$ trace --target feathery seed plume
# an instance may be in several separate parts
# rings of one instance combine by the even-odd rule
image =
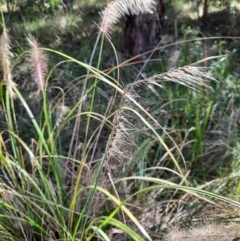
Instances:
[[[171,227],[168,232],[165,236],[165,240],[168,241],[182,241],[186,239],[187,237],[187,233],[184,229],[180,229],[180,227],[176,226],[172,227]]]
[[[64,103],[62,103],[58,105],[57,108],[57,112],[56,114],[57,118],[56,122],[55,127],[58,127],[62,121],[65,116],[69,111],[70,110],[69,107],[65,106]]]
[[[168,233],[165,235],[164,240],[169,241],[205,241],[205,240],[210,241],[230,241],[234,240],[240,236],[240,225],[236,223],[228,223],[230,224],[224,223],[202,223],[204,224],[200,224],[190,227],[192,228],[186,229],[182,229],[177,226],[170,229]]]
[[[176,68],[178,69],[169,70],[168,72],[161,74],[157,74],[151,77],[144,80],[145,81],[154,83],[155,82],[165,81],[174,82],[188,87],[196,90],[203,87],[208,88],[210,88],[208,84],[210,80],[216,81],[212,76],[211,78],[210,74],[206,73],[204,68],[198,67],[191,65],[187,65],[187,66]]]
[[[3,31],[0,41],[0,46],[1,52],[0,50],[1,56],[2,65],[3,73],[3,82],[7,87],[8,92],[10,97],[13,98],[16,96],[12,88],[15,84],[16,85],[12,80],[10,58],[11,54],[10,49],[10,42],[8,34],[7,29],[4,28]]]
[[[129,114],[130,108],[134,109],[137,107],[131,101],[139,97],[133,88],[126,88],[126,91],[122,98],[121,104],[118,112],[115,117],[114,135],[111,141],[111,144],[107,158],[110,163],[110,159],[114,159],[120,161],[118,162],[127,163],[131,158],[132,153],[136,146],[136,144],[134,141],[134,133],[138,129],[132,124],[130,120],[131,118]],[[183,85],[187,86],[195,90],[201,89],[202,87],[209,88],[208,81],[215,80],[208,74],[204,72],[204,69],[189,65],[189,66],[182,67],[174,69],[162,74],[155,75],[151,77],[141,80],[134,82],[131,86],[137,86],[144,83],[151,83],[159,86],[162,81],[168,81],[177,83]]]
[[[44,90],[45,80],[45,79],[47,72],[47,59],[42,50],[41,50],[39,45],[35,38],[29,39],[31,38],[27,38],[29,44],[31,49],[30,52],[30,59],[32,67],[32,75],[38,86],[38,90],[37,92],[38,94],[42,91]]]
[[[101,17],[100,32],[102,32],[105,36],[109,37],[110,34],[113,29],[114,24],[118,22],[121,17],[130,14],[137,15],[141,13],[153,13],[154,9],[155,9],[156,1],[154,0],[117,0],[110,2],[104,10],[100,13]]]
[[[118,112],[115,117],[115,123],[113,139],[111,141],[111,147],[110,147],[107,159],[108,163],[112,162],[112,164],[110,164],[111,168],[117,168],[115,167],[119,165],[120,162],[123,166],[127,165],[128,161],[131,159],[132,153],[136,146],[136,144],[134,140],[134,132],[136,131],[136,127],[131,123],[130,119],[129,112],[126,108],[131,108],[132,104],[130,100],[129,101],[129,97],[136,99],[138,97],[137,96],[133,89],[132,90],[128,90],[122,98],[122,102]],[[117,160],[118,163],[114,162],[113,160]]]

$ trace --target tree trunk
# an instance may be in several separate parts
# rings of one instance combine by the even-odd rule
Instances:
[[[73,8],[73,0],[62,0],[63,8],[65,13],[71,11]]]
[[[202,20],[205,21],[206,21],[206,20],[208,13],[208,9],[210,2],[210,0],[204,0],[203,11]]]
[[[162,30],[164,15],[164,5],[163,0],[158,0],[157,2],[156,11],[152,14],[147,14],[131,15],[127,16],[127,17],[123,31],[123,45],[124,51],[128,52],[131,56],[133,56],[142,55],[138,58],[142,60],[147,58],[149,54],[140,55],[145,52],[152,49],[157,45],[161,38],[161,34]]]

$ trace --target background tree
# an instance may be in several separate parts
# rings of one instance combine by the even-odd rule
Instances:
[[[205,20],[206,20],[208,12],[209,5],[211,0],[204,0],[203,8],[203,12],[202,19]]]
[[[63,7],[65,12],[71,11],[73,8],[73,0],[62,0]]]
[[[123,46],[124,50],[128,52],[131,56],[135,56],[143,53],[153,48],[157,45],[161,38],[161,33],[163,24],[164,14],[164,5],[163,0],[157,0],[156,11],[152,14],[147,14],[131,15],[127,16],[127,17],[123,31]],[[147,58],[147,55],[142,55],[141,59]]]
[[[229,7],[230,6],[232,2],[239,2],[239,0],[235,1],[231,0],[220,0],[222,1],[214,0],[196,0],[197,2],[197,6],[199,11],[199,7],[202,3],[203,7],[203,11],[202,18],[203,21],[206,21],[208,14],[210,5],[214,5],[212,6],[218,7],[227,6],[228,9]]]

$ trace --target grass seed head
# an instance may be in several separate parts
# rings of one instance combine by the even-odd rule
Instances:
[[[4,27],[3,32],[0,41],[0,53],[2,65],[3,73],[3,82],[7,87],[7,89],[11,98],[15,98],[15,94],[13,90],[13,86],[16,85],[12,80],[11,69],[10,56],[11,58],[10,44],[10,40],[8,34],[8,32]]]
[[[101,17],[101,23],[99,28],[102,33],[106,36],[109,37],[113,29],[114,25],[118,22],[120,18],[128,14],[137,15],[141,13],[153,13],[154,9],[155,9],[156,1],[154,0],[117,0],[110,2],[104,10],[100,13]]]
[[[45,84],[45,79],[47,72],[47,59],[39,45],[35,38],[27,38],[28,42],[30,46],[30,62],[32,66],[32,75],[37,84],[38,88],[37,94],[38,92],[38,94],[44,90]]]

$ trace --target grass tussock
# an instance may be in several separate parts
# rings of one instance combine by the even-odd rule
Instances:
[[[12,57],[9,37],[4,21],[1,39],[1,61],[3,76],[0,87],[1,122],[0,143],[0,239],[9,240],[131,240],[156,240],[156,232],[153,236],[151,231],[161,232],[170,227],[164,236],[164,240],[235,240],[240,236],[237,224],[208,223],[193,225],[189,229],[173,225],[203,211],[203,204],[208,203],[215,207],[223,207],[223,203],[235,208],[240,208],[240,201],[225,194],[228,185],[239,189],[239,151],[229,174],[223,178],[214,177],[210,180],[199,181],[205,173],[195,174],[203,170],[194,166],[200,162],[206,164],[213,149],[204,147],[216,130],[216,115],[218,103],[207,102],[214,91],[214,84],[217,91],[221,89],[208,68],[190,64],[146,76],[125,86],[120,81],[120,67],[130,63],[125,62],[107,70],[101,70],[106,36],[113,52],[118,53],[109,39],[116,21],[127,14],[153,13],[156,2],[143,0],[116,0],[109,3],[101,13],[99,33],[88,64],[55,49],[41,47],[35,38],[27,38],[28,50]],[[25,76],[29,88],[25,94],[20,83],[15,84],[14,79],[26,64],[32,71]],[[85,73],[81,76],[72,79],[69,73],[67,82],[56,81],[56,77],[66,76],[63,69],[74,68]],[[228,112],[235,113],[228,105],[222,119],[226,122],[222,129],[235,127],[237,122],[232,123]],[[166,102],[160,99],[167,94],[169,98]],[[37,91],[33,88],[31,82],[37,86]],[[219,148],[225,144],[217,142]],[[207,62],[208,58],[196,63]],[[60,60],[54,63],[56,57]],[[97,54],[96,63],[93,61]],[[217,120],[221,125],[223,121]],[[174,94],[171,87],[175,88]]]

